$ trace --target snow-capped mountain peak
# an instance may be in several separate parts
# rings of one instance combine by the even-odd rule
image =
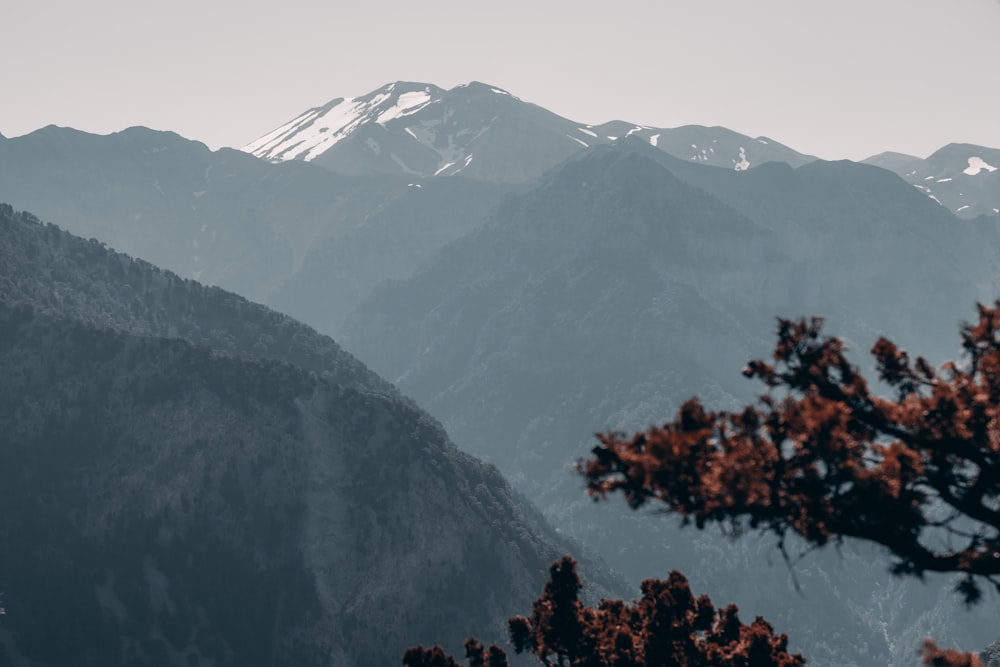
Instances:
[[[475,81],[447,90],[429,84],[394,82],[362,97],[335,99],[323,106],[309,110],[242,149],[268,161],[311,160],[340,173],[406,173],[425,176],[446,176],[461,173],[490,181],[522,181],[535,176],[573,152],[556,128],[567,121],[537,106],[523,102],[503,88]]]
[[[311,160],[336,172],[350,174],[396,173],[432,176],[462,175],[493,182],[521,182],[534,178],[579,150],[620,140],[638,139],[682,159],[689,159],[708,165],[744,170],[767,161],[784,161],[796,166],[814,160],[778,143],[760,138],[754,139],[726,129],[689,126],[672,129],[660,129],[618,120],[596,125],[583,124],[557,115],[539,106],[525,102],[498,86],[475,81],[446,90],[426,83],[395,82],[361,97],[336,99],[311,109],[246,146],[243,150],[268,161]]]
[[[395,82],[360,98],[337,98],[320,107],[310,109],[299,116],[246,146],[243,150],[270,161],[282,161],[296,159],[310,161],[321,155],[365,124],[372,122],[382,125],[392,120],[413,114],[434,101],[443,91],[431,85]]]

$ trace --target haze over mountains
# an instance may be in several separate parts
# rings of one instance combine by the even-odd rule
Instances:
[[[239,150],[214,151],[174,134],[135,127],[105,138],[55,126],[0,142],[0,198],[86,238],[87,242],[3,208],[2,289],[5,372],[14,378],[0,404],[14,429],[3,443],[37,479],[46,479],[45,459],[71,451],[73,432],[85,432],[87,445],[51,471],[51,509],[32,503],[53,527],[13,560],[37,578],[48,567],[73,591],[74,609],[86,617],[109,618],[93,664],[115,664],[114,623],[128,639],[122,654],[162,665],[186,658],[244,665],[273,650],[286,664],[320,664],[318,656],[339,657],[338,664],[385,664],[404,643],[455,642],[529,606],[550,557],[567,546],[518,494],[526,494],[559,530],[584,542],[632,582],[680,568],[700,591],[768,617],[814,665],[909,665],[923,635],[977,650],[996,638],[996,602],[966,613],[940,578],[926,584],[889,578],[877,552],[851,547],[811,556],[797,567],[801,596],[767,541],[732,542],[586,499],[570,468],[600,429],[639,429],[664,420],[693,393],[714,407],[733,407],[758,391],[738,373],[748,358],[769,353],[775,316],[825,315],[829,333],[846,337],[857,360],[883,333],[936,362],[956,355],[958,323],[1000,293],[1000,217],[994,214],[998,152],[970,145],[948,146],[927,159],[881,154],[862,164],[816,160],[770,139],[747,137],[721,127],[650,128],[617,121],[592,127],[560,117],[491,85],[475,83],[447,90],[421,83],[395,83],[356,99],[333,99]],[[52,619],[19,588],[4,584],[8,606],[28,604],[30,621],[0,638],[33,665],[57,660],[31,638]],[[229,626],[222,606],[196,611],[206,590],[235,605],[297,605],[287,616],[254,616]],[[41,557],[54,534],[69,536],[58,548],[86,555],[88,587],[72,583],[82,570]],[[205,589],[198,572],[233,569],[234,589]],[[615,579],[590,560],[582,573],[620,596]],[[217,288],[202,288],[191,277],[265,303],[320,330],[316,330]],[[423,579],[392,608],[388,592],[413,578]],[[15,497],[36,498],[12,476],[2,485]],[[104,243],[178,273],[174,275],[102,247]],[[518,490],[513,492],[494,469],[455,449],[492,461]],[[243,598],[257,576],[264,583],[259,599]],[[189,550],[200,555],[183,569],[174,561]],[[57,415],[44,431],[38,405]],[[62,518],[73,503],[83,503],[80,517]],[[245,654],[232,646],[252,634]]]

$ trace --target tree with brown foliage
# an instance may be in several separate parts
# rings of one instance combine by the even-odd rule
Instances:
[[[534,604],[531,617],[520,616],[509,619],[509,637],[517,653],[530,652],[545,666],[584,667],[658,667],[665,664],[680,667],[800,667],[805,664],[803,657],[787,653],[787,636],[774,634],[772,626],[760,616],[749,625],[741,622],[734,604],[717,611],[706,595],[695,598],[685,577],[677,572],[671,572],[668,580],[647,580],[642,583],[642,598],[631,605],[618,600],[604,600],[595,608],[585,606],[578,596],[582,587],[574,560],[567,556],[550,566],[550,580],[545,586],[543,594]],[[406,667],[461,667],[437,646],[430,649],[419,647],[409,649],[402,660]],[[468,667],[507,667],[507,657],[495,644],[484,654],[483,646],[472,638],[466,644]]]
[[[653,501],[701,529],[714,521],[739,531],[754,529],[775,534],[784,552],[786,536],[794,533],[815,547],[852,537],[882,545],[893,558],[891,570],[895,575],[920,577],[928,571],[963,574],[956,589],[968,605],[981,600],[983,582],[1000,590],[1000,300],[991,307],[979,305],[979,322],[962,327],[963,360],[934,368],[922,357],[913,358],[883,337],[871,348],[879,378],[894,394],[890,399],[875,395],[857,367],[847,360],[842,340],[821,335],[822,319],[779,322],[773,362],[751,361],[743,374],[761,380],[767,389],[757,403],[736,412],[708,411],[695,397],[683,405],[672,422],[629,437],[619,433],[602,434],[591,459],[578,464],[592,495],[599,499],[620,491],[633,509]],[[644,581],[642,599],[633,605],[604,600],[596,609],[585,608],[575,597],[580,585],[571,560],[565,559],[552,567],[552,577],[530,618],[511,618],[510,631],[515,650],[533,652],[542,663],[578,666],[701,665],[802,665],[803,659],[785,653],[785,638],[759,617],[750,627],[739,622],[734,605],[717,613],[705,597],[694,599],[683,576],[674,572],[667,581]],[[977,655],[938,648],[930,639],[920,650],[927,667],[983,667]],[[439,663],[412,661],[407,666],[438,667]]]
[[[621,491],[633,509],[653,500],[700,528],[712,522],[772,532],[782,541],[791,532],[817,547],[848,536],[880,544],[891,554],[893,574],[921,576],[926,572],[962,573],[957,590],[969,605],[979,601],[983,582],[1000,589],[1000,304],[979,307],[979,322],[962,327],[963,361],[934,368],[921,357],[914,359],[883,337],[872,348],[879,379],[894,391],[892,399],[875,396],[857,368],[847,361],[842,341],[821,335],[822,319],[794,322],[780,319],[773,362],[752,361],[743,374],[761,380],[767,388],[758,405],[735,412],[708,412],[696,398],[684,403],[673,422],[627,438],[618,433],[604,434],[591,459],[579,465],[591,493],[600,498]],[[923,650],[926,665],[979,665],[975,656],[942,651],[929,642]]]
[[[435,646],[429,649],[424,649],[422,645],[408,649],[405,653],[403,659],[403,664],[409,667],[462,667],[451,656],[447,655],[441,647]],[[505,652],[494,644],[486,650],[475,638],[470,638],[465,644],[468,667],[510,667]]]

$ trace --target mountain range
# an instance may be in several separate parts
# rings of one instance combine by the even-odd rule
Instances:
[[[592,125],[567,119],[518,98],[498,86],[474,82],[446,90],[427,83],[394,82],[357,98],[337,98],[307,111],[242,148],[246,151],[270,162],[311,161],[343,174],[409,174],[427,177],[459,174],[490,182],[511,183],[529,181],[578,151],[633,136],[678,158],[696,163],[740,170],[770,162],[783,162],[796,167],[817,159],[766,137],[750,137],[725,128],[691,125],[673,128],[658,128],[618,120]],[[925,159],[898,153],[881,153],[862,161],[895,172],[932,199],[963,219],[1000,214],[1000,150],[969,144],[949,144]]]
[[[40,428],[35,405],[59,406],[52,428],[63,448],[84,411],[119,414],[92,437],[112,442],[107,452],[93,447],[60,481],[109,461],[144,485],[164,485],[157,522],[115,513],[109,545],[138,540],[114,574],[130,582],[131,644],[166,641],[166,655],[222,656],[164,632],[163,626],[200,627],[189,605],[175,622],[163,580],[193,599],[204,593],[193,572],[162,569],[178,553],[140,536],[178,534],[184,550],[203,537],[171,503],[171,489],[187,488],[210,509],[203,530],[222,529],[219,561],[198,561],[198,568],[220,568],[259,549],[267,582],[280,569],[309,612],[282,625],[303,644],[252,643],[288,656],[341,656],[343,664],[367,664],[366,650],[388,658],[404,641],[460,643],[463,612],[480,600],[477,577],[494,570],[489,609],[472,614],[463,632],[480,632],[538,593],[538,568],[573,535],[632,582],[681,568],[698,590],[769,618],[814,665],[909,665],[922,637],[978,649],[996,638],[995,599],[971,613],[959,608],[946,580],[900,581],[888,576],[878,552],[853,545],[807,556],[789,574],[767,539],[736,541],[587,499],[571,467],[602,429],[638,430],[666,418],[693,393],[714,407],[736,407],[759,391],[738,374],[747,359],[769,354],[775,316],[823,315],[867,372],[864,351],[882,334],[937,362],[958,354],[958,323],[998,294],[999,217],[989,212],[995,153],[965,145],[927,159],[882,154],[863,164],[821,161],[767,139],[704,126],[659,129],[618,121],[595,126],[569,121],[486,83],[448,89],[398,81],[362,97],[318,106],[241,150],[214,150],[171,133],[135,128],[104,137],[53,126],[19,138],[0,138],[0,198],[91,240],[86,242],[9,210],[2,274],[12,354],[5,361],[18,382],[0,405],[21,405],[7,418]],[[293,521],[280,527],[290,552],[268,553],[270,539],[231,519],[258,484],[267,491],[267,507],[302,506],[335,524],[350,548],[331,543],[328,571],[300,558],[319,539]],[[428,582],[407,598],[404,611],[380,610],[396,559]],[[226,464],[182,466],[201,425],[226,461],[251,457],[224,485]],[[91,571],[97,593],[77,590],[80,614],[115,616],[119,585]],[[152,413],[130,402],[147,375],[158,391],[190,375],[198,398],[157,399]],[[51,506],[53,518],[78,500],[93,516],[112,516],[81,481],[62,481]],[[219,646],[247,632],[264,637],[268,619],[251,619],[233,636],[215,614],[204,626]],[[333,570],[347,572],[359,610],[338,608],[324,592],[342,582]],[[71,521],[72,546],[95,562],[112,557]],[[418,622],[426,601],[450,585],[448,613]],[[266,434],[280,434],[281,446],[298,453],[268,481],[276,451]],[[373,454],[352,464],[353,485],[334,475],[342,457],[360,449]],[[40,376],[16,365],[43,355],[46,340],[74,363],[37,358]],[[592,558],[598,593],[623,587]],[[125,457],[135,433],[166,448]],[[402,469],[381,424],[407,444]],[[240,446],[221,436],[233,421],[246,422]],[[448,525],[440,549],[466,555],[438,558],[433,534]],[[33,607],[32,628],[46,625],[45,605]],[[39,563],[47,563],[45,541],[31,542]],[[8,607],[28,595],[9,586]],[[37,377],[61,378],[54,394]],[[106,402],[75,408],[84,394]],[[315,328],[241,298],[263,302]],[[332,455],[315,442],[338,442]],[[392,641],[374,633],[384,622]],[[259,522],[277,521],[264,507]]]
[[[301,162],[270,165],[235,149],[213,150],[172,133],[133,128],[104,137],[51,126],[25,136],[0,140],[0,199],[47,220],[56,220],[76,235],[93,238],[204,283],[219,285],[297,316],[324,309],[323,319],[312,322],[334,333],[343,317],[382,279],[406,277],[428,253],[481,223],[507,187],[463,179],[423,179],[386,175],[356,177],[334,174],[318,166]]]
[[[247,152],[271,162],[297,160],[313,162],[343,174],[411,174],[425,176],[462,175],[484,181],[510,183],[531,180],[584,147],[601,146],[632,135],[673,154],[706,164],[741,169],[768,161],[783,161],[798,166],[814,159],[764,137],[754,139],[725,129],[694,126],[666,129],[613,121],[594,126],[566,119],[495,86],[474,82],[446,90],[425,83],[395,82],[358,98],[338,98],[308,111],[244,147]]]

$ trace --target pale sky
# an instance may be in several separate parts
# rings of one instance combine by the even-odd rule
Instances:
[[[103,134],[138,125],[173,131],[211,146],[242,146],[306,110],[336,97],[360,96],[394,80],[421,81],[447,88],[473,80],[490,83],[569,118],[591,124],[618,119],[664,128],[688,124],[721,125],[752,136],[765,135],[801,151],[829,159],[859,159],[888,149],[923,156],[950,142],[969,142],[1000,148],[1000,2],[996,0],[620,0],[613,2],[546,0],[426,0],[422,1],[245,0],[0,0],[0,133],[12,138],[52,123]]]

